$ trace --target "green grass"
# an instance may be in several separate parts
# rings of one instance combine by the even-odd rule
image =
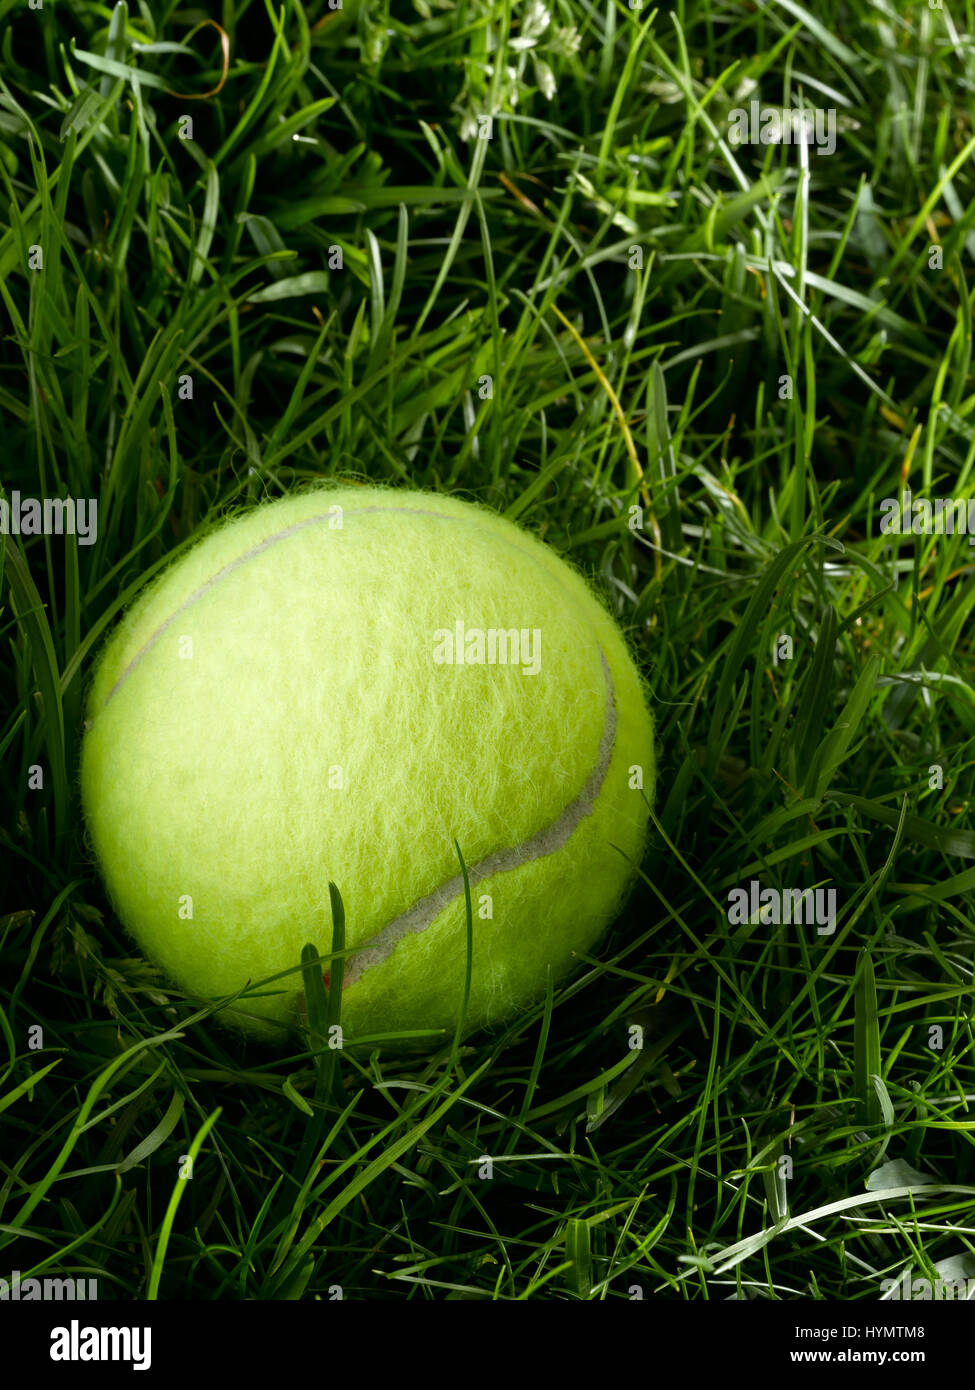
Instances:
[[[0,1271],[97,1277],[101,1298],[284,1299],[797,1299],[877,1300],[885,1277],[974,1275],[975,1134],[972,982],[975,923],[973,549],[966,536],[880,534],[884,497],[975,497],[970,275],[975,246],[972,7],[872,2],[553,6],[548,26],[529,3],[221,4],[218,28],[171,4],[0,6],[0,477],[5,495],[98,497],[98,539],[8,537],[0,577]],[[332,475],[435,488],[489,501],[598,578],[653,686],[662,762],[651,844],[634,897],[598,953],[510,1028],[418,1059],[333,1052],[321,1046],[324,1000],[289,1054],[236,1040],[142,960],[114,917],[85,847],[75,785],[85,683],[97,644],[136,591],[211,514]],[[730,112],[755,100],[836,110],[836,153],[728,142]],[[766,887],[836,889],[837,930],[727,920],[728,892],[755,877]]]

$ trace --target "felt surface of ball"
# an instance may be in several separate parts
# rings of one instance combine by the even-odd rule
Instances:
[[[653,729],[644,686],[613,618],[582,576],[542,542],[487,508],[437,494],[371,487],[326,487],[255,507],[208,532],[142,593],[100,654],[89,693],[81,762],[81,791],[88,836],[119,917],[149,956],[194,997],[218,998],[298,964],[305,942],[331,949],[330,879],[337,883],[347,909],[342,1022],[348,1041],[389,1031],[455,1028],[464,992],[467,946],[465,898],[455,839],[469,869],[473,910],[472,980],[465,1031],[500,1022],[544,992],[549,966],[557,979],[593,947],[622,904],[642,852],[655,774]],[[261,1033],[301,1018],[304,1001],[300,972],[234,1003],[220,1018]]]

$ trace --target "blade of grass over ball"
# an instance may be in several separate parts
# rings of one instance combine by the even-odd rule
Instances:
[[[322,1082],[322,1095],[328,1097],[339,1090],[337,1082],[337,1065],[340,1049],[331,1044],[341,1026],[341,1015],[345,960],[346,923],[344,903],[337,885],[329,880],[329,890],[332,919],[332,957],[327,998],[325,1037],[327,1048],[321,1060],[320,1071]]]
[[[472,975],[473,953],[473,925],[472,900],[468,870],[459,843],[455,840],[455,848],[460,865],[464,883],[466,939],[465,979],[463,997],[452,1049],[452,1063],[456,1063],[470,998]]]
[[[306,944],[302,951],[302,969],[308,1026],[308,1036],[315,1072],[314,1098],[316,1106],[302,1105],[309,1118],[295,1166],[295,1173],[311,1175],[317,1167],[317,1155],[325,1122],[325,1104],[331,1097],[340,1105],[342,1099],[336,1063],[339,1049],[332,1045],[336,1035],[332,1030],[340,1028],[344,968],[345,926],[344,904],[337,886],[330,880],[329,891],[332,915],[332,938],[328,988],[324,983],[320,953],[312,943]]]
[[[322,970],[322,954],[314,944],[308,943],[302,948],[301,957],[308,1032],[313,1049],[323,1046],[326,1040],[329,1000],[329,994],[324,982]]]

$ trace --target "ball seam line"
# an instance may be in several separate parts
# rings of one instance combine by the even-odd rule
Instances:
[[[615,695],[609,665],[600,645],[599,651],[607,692],[606,716],[595,763],[582,789],[554,821],[515,846],[491,853],[467,872],[471,888],[488,877],[518,868],[562,850],[580,822],[592,813],[611,763],[616,741],[617,719]],[[464,891],[463,874],[459,873],[385,925],[345,961],[344,986],[353,985],[366,970],[384,962],[407,934],[424,931],[448,905]]]

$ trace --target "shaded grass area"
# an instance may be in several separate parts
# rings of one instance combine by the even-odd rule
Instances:
[[[284,1298],[874,1298],[899,1273],[971,1277],[973,931],[973,550],[967,535],[882,534],[884,498],[973,496],[970,260],[973,256],[972,12],[869,4],[579,6],[223,4],[212,25],[179,7],[59,5],[34,13],[1,0],[0,401],[3,495],[98,498],[97,544],[57,536],[9,538],[2,553],[0,768],[0,1268],[98,1277],[101,1297]],[[601,951],[506,1031],[419,1059],[331,1052],[315,1028],[286,1055],[227,1035],[137,956],[109,908],[84,845],[75,789],[85,679],[96,645],[133,594],[212,514],[329,475],[457,491],[492,503],[598,578],[653,685],[662,766],[651,844],[635,895]],[[730,142],[732,114],[751,103],[832,110],[837,150]],[[756,879],[765,888],[835,890],[836,932],[729,914],[728,893]]]

